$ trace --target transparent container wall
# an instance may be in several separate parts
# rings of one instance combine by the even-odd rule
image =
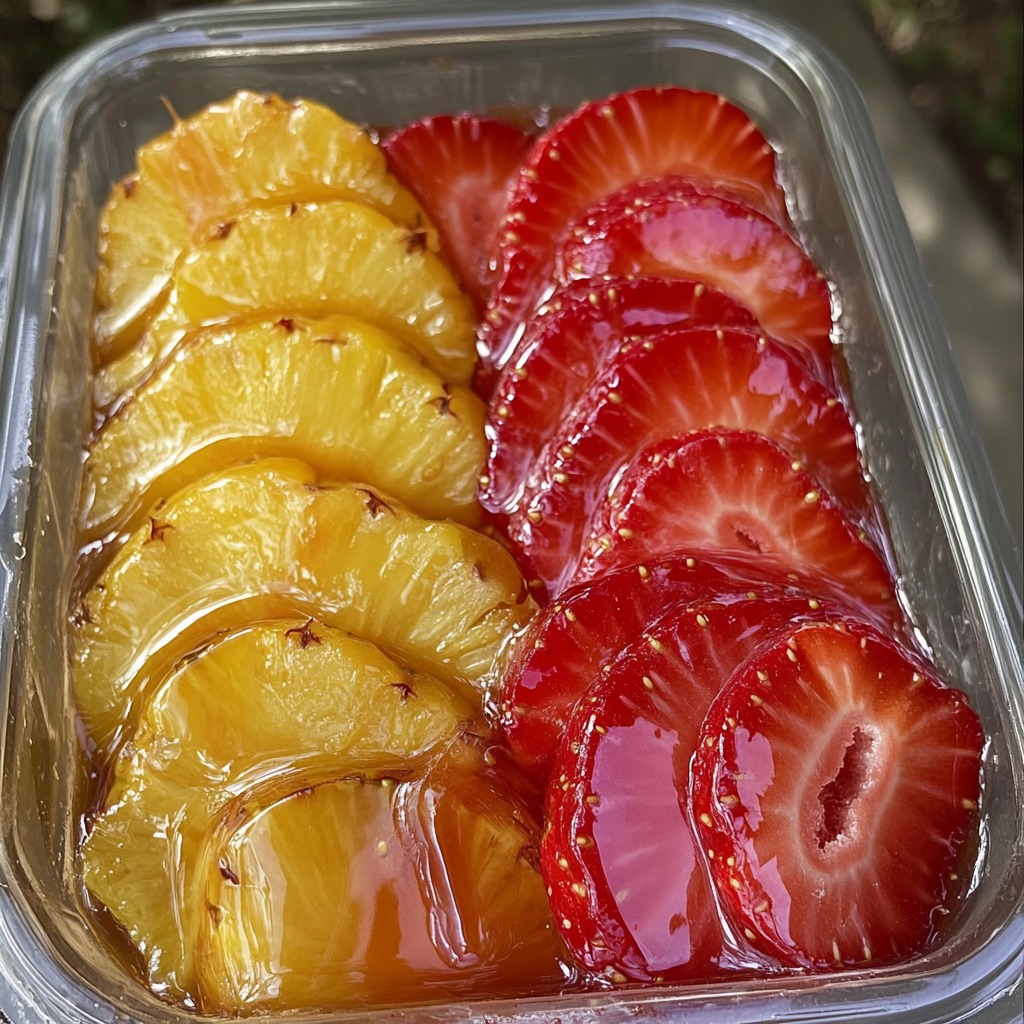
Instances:
[[[828,978],[783,978],[715,986],[579,994],[516,1004],[434,1008],[431,1018],[546,1020],[622,1019],[669,1019],[683,1011],[693,1020],[821,1019],[826,1013],[903,1020],[951,1020],[1003,992],[1021,946],[1022,808],[1019,599],[1008,532],[1003,536],[995,491],[962,410],[966,403],[859,99],[843,74],[813,48],[771,24],[728,9],[666,4],[607,9],[518,5],[504,14],[478,5],[365,5],[246,10],[233,8],[177,17],[101,45],[53,80],[21,121],[5,186],[5,243],[12,243],[2,384],[7,403],[1,540],[7,584],[1,666],[9,675],[8,712],[3,724],[0,870],[8,898],[0,930],[1,994],[58,1021],[176,1020],[188,1014],[158,1002],[105,947],[82,906],[74,859],[80,786],[64,623],[75,552],[74,517],[84,439],[88,431],[88,338],[98,214],[112,184],[132,168],[136,148],[171,124],[166,104],[184,116],[243,87],[313,98],[368,126],[397,124],[433,112],[479,109],[525,111],[539,120],[589,99],[642,84],[671,83],[719,92],[748,111],[779,150],[795,223],[814,259],[836,286],[849,392],[860,423],[866,460],[887,515],[908,605],[944,673],[970,694],[991,739],[986,765],[983,843],[969,900],[936,952],[913,965]],[[389,1010],[353,1012],[353,1019],[396,1019]]]

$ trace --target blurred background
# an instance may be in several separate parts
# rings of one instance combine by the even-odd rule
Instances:
[[[1024,350],[1021,308],[1022,232],[1022,3],[1015,0],[746,0],[747,5],[784,18],[822,40],[847,66],[863,91],[902,204],[951,335],[964,379],[1016,536],[1021,538],[1024,515],[1022,385]],[[57,61],[94,38],[131,23],[194,5],[180,0],[0,0],[0,159],[13,118],[34,83]]]
[[[1019,0],[853,0],[853,13],[869,26],[900,77],[912,105],[950,147],[964,175],[984,205],[998,231],[1020,263],[1022,247],[1021,169],[1022,165],[1022,6]],[[4,137],[17,108],[36,80],[56,61],[91,40],[120,26],[193,5],[181,0],[0,0],[0,132]]]

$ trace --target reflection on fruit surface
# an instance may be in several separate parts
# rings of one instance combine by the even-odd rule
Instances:
[[[88,541],[114,530],[133,530],[143,522],[157,497],[174,493],[209,472],[259,457],[284,456],[305,460],[328,480],[359,480],[390,494],[427,518],[452,518],[475,526],[481,518],[475,495],[476,478],[484,460],[483,404],[469,389],[446,382],[395,336],[353,317],[336,316],[320,320],[281,317],[202,329],[182,339],[172,357],[105,424],[87,456],[83,489],[83,532]]]
[[[246,627],[224,635],[186,661],[151,695],[128,750],[118,761],[112,788],[88,835],[83,852],[86,885],[124,927],[143,957],[149,983],[182,1000],[195,991],[195,948],[204,906],[198,864],[203,844],[228,803],[244,795],[249,806],[261,806],[305,786],[351,772],[405,774],[419,768],[464,729],[478,710],[434,677],[387,657],[372,644],[312,619],[282,619]]]
[[[139,149],[136,171],[114,187],[101,216],[94,345],[104,363],[133,345],[169,285],[174,265],[183,252],[215,233],[229,218],[253,204],[284,204],[332,199],[360,200],[411,230],[424,228],[423,216],[416,202],[389,173],[382,155],[362,128],[343,119],[324,106],[304,100],[288,102],[277,96],[242,91],[226,102],[212,104],[193,117],[175,122],[171,130]]]
[[[564,951],[554,929],[535,857],[539,834],[501,776],[486,765],[481,749],[457,742],[423,778],[412,781],[358,777],[323,785],[273,805],[257,816],[242,815],[215,832],[204,859],[208,913],[199,943],[203,995],[215,1008],[337,1005],[347,1003],[395,1003],[548,990],[562,981]]]
[[[264,460],[207,477],[171,497],[124,546],[82,600],[72,625],[76,695],[79,711],[96,751],[110,754],[120,731],[131,728],[149,691],[175,663],[215,633],[261,619],[306,613],[372,641],[459,686],[481,687],[509,630],[526,621],[532,609],[511,556],[496,542],[455,522],[424,520],[362,484],[321,485],[311,468],[293,460]]]
[[[139,151],[137,171],[115,185],[102,219],[94,335],[93,432],[86,446],[70,627],[71,667],[88,788],[80,862],[89,904],[155,996],[204,1013],[232,1016],[561,996],[632,986],[733,982],[788,971],[815,973],[921,957],[940,941],[932,923],[958,908],[958,875],[977,850],[984,731],[965,695],[939,679],[905,606],[841,360],[856,331],[838,330],[828,269],[793,230],[773,143],[727,98],[670,85],[594,100],[540,132],[481,113],[430,116],[372,136],[316,104],[245,93],[191,116]]]

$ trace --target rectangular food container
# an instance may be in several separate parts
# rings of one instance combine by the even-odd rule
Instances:
[[[169,126],[164,97],[182,116],[245,87],[320,100],[352,120],[375,125],[397,124],[436,111],[551,107],[559,111],[631,86],[668,82],[720,93],[749,112],[778,150],[796,225],[810,253],[838,290],[850,396],[862,429],[865,457],[891,525],[893,548],[916,623],[945,675],[968,692],[986,728],[982,849],[966,904],[940,947],[912,964],[822,977],[779,978],[701,986],[616,990],[523,1001],[332,1014],[346,1020],[634,1021],[876,1020],[901,1021],[1011,1020],[1020,1009],[1024,914],[1024,710],[1019,562],[940,322],[859,95],[844,71],[811,41],[758,14],[725,4],[524,2],[341,2],[207,9],[165,18],[101,41],[58,68],[27,103],[12,137],[0,212],[0,955],[0,1007],[13,1022],[179,1022],[190,1015],[160,1002],[102,949],[80,907],[72,810],[77,744],[69,678],[66,609],[76,546],[74,518],[88,415],[88,339],[98,215],[111,185],[133,167],[135,148]]]

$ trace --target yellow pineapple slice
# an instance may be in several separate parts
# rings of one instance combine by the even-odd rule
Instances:
[[[299,789],[355,772],[406,775],[436,747],[450,741],[474,715],[471,705],[444,683],[388,658],[373,645],[309,619],[261,623],[225,636],[182,665],[155,693],[142,716],[128,756],[119,761],[105,810],[97,817],[83,847],[84,882],[121,924],[141,955],[150,985],[183,1000],[195,992],[194,948],[205,909],[202,876],[197,871],[204,842],[229,799],[243,797],[250,808],[268,804]]]
[[[94,339],[100,362],[106,362],[134,341],[169,286],[170,276],[179,254],[209,236],[222,223],[247,206],[348,198],[368,204],[414,232],[425,228],[425,218],[415,200],[388,171],[383,154],[360,127],[345,120],[324,106],[305,100],[287,102],[277,96],[244,91],[225,101],[209,106],[142,147],[137,154],[137,171],[115,186],[101,214]]]
[[[233,819],[225,816],[204,859],[208,913],[203,919],[197,958],[202,1010],[227,1015],[318,1007],[335,1008],[361,1004],[390,1005],[557,992],[563,981],[564,948],[554,928],[542,879],[536,866],[537,826],[503,779],[468,742],[458,741],[425,777],[411,781],[346,780],[318,787],[253,814],[241,803]]]
[[[138,342],[97,374],[96,405],[103,407],[133,391],[163,361],[188,330],[241,317],[322,317],[341,312],[362,318],[394,334],[417,350],[445,381],[467,385],[475,362],[475,316],[472,306],[439,256],[425,248],[420,235],[357,202],[337,201],[248,210],[223,223],[214,235],[183,254],[175,268],[166,302]]]
[[[143,523],[156,494],[170,494],[201,476],[234,463],[270,456],[298,457],[312,464],[324,478],[358,480],[389,492],[425,518],[449,517],[473,525],[480,521],[475,485],[486,454],[483,403],[468,388],[446,384],[401,343],[379,329],[349,317],[338,316],[320,321],[289,319],[243,323],[198,331],[184,339],[171,358],[105,425],[88,453],[84,468],[82,529],[87,542],[119,529],[133,530]]]
[[[218,631],[260,619],[304,613],[368,639],[449,681],[465,680],[482,689],[488,684],[496,653],[512,630],[524,623],[534,608],[512,556],[496,542],[455,522],[422,520],[394,501],[362,485],[322,486],[307,464],[281,458],[245,465],[205,478],[173,495],[120,550],[72,614],[73,674],[78,709],[97,754],[108,753],[122,725],[132,723],[134,703],[182,657]]]

